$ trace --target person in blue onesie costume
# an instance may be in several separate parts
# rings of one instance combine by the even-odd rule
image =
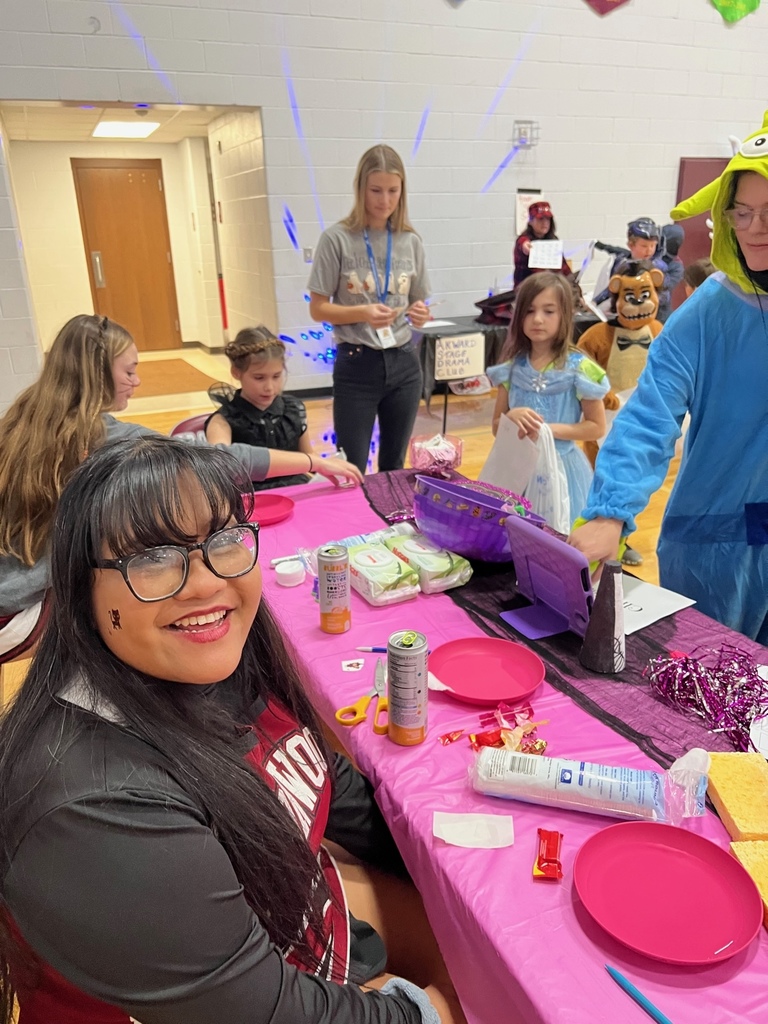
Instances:
[[[635,531],[634,516],[645,507],[651,494],[663,483],[686,412],[692,417],[679,472],[664,515],[658,547],[660,584],[695,599],[700,610],[737,631],[768,645],[768,361],[768,112],[760,130],[747,138],[720,177],[671,212],[677,220],[711,209],[714,226],[712,261],[718,269],[671,318],[653,346],[635,393],[618,416],[598,458],[593,482],[583,515],[586,521],[569,538],[592,561],[615,558],[620,538]]]

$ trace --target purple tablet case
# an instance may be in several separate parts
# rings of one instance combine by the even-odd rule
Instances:
[[[516,573],[518,592],[532,602],[530,606],[503,612],[500,617],[529,639],[537,639],[569,630],[583,637],[586,631],[593,603],[593,595],[588,561],[580,551],[518,516],[510,515],[505,524]]]

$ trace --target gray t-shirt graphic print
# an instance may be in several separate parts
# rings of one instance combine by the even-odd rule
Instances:
[[[334,303],[344,306],[365,305],[378,302],[377,288],[362,232],[352,232],[338,222],[323,233],[318,243],[308,285],[309,291],[331,297]],[[403,311],[414,302],[428,298],[430,287],[425,267],[423,244],[416,232],[395,232],[392,237],[392,259],[385,304]],[[334,335],[337,343],[363,344],[376,349],[384,348],[375,329],[365,322],[334,326]],[[369,230],[368,234],[376,265],[379,288],[383,284],[386,268],[387,230]],[[397,346],[405,345],[411,339],[411,328],[402,314],[394,321],[393,330]]]

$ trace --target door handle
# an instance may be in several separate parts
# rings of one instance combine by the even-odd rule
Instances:
[[[92,251],[91,256],[94,280],[96,288],[102,288],[106,287],[106,284],[103,271],[101,252],[96,251]]]

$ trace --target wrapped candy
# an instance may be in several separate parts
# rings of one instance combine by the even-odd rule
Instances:
[[[477,751],[483,747],[504,748],[503,730],[497,728],[475,733],[469,733],[469,739],[472,750]]]
[[[469,734],[470,744],[475,753],[483,747],[504,748],[508,750],[541,755],[546,750],[547,741],[536,736],[537,726],[547,724],[546,721],[533,722],[533,707],[528,703],[516,707],[502,701],[494,711],[481,714],[480,724],[484,731]]]
[[[411,467],[421,473],[426,473],[439,476],[447,475],[448,471],[457,469],[461,464],[463,442],[461,438],[450,435],[437,434],[431,437],[423,436],[417,436],[411,439],[410,446],[410,459]]]
[[[768,683],[759,674],[753,657],[737,648],[725,643],[719,650],[704,651],[697,657],[677,652],[652,659],[646,670],[651,690],[659,699],[682,711],[699,716],[710,730],[723,733],[732,743],[736,750],[747,751],[751,749],[749,733],[753,719],[768,712]]]
[[[561,880],[563,876],[561,860],[561,850],[563,834],[557,831],[539,828],[537,832],[538,840],[538,849],[533,868],[533,879]]]
[[[438,737],[440,743],[445,746],[450,745],[461,737],[464,731],[463,729],[459,729],[443,734]]]

